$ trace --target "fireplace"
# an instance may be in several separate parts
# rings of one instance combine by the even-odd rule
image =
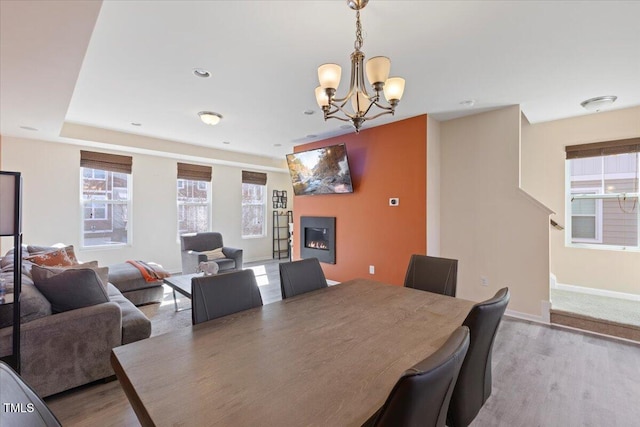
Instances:
[[[302,259],[311,258],[317,258],[321,262],[332,264],[336,263],[335,252],[335,217],[301,217],[300,230],[301,231],[300,240],[301,244],[300,253]]]

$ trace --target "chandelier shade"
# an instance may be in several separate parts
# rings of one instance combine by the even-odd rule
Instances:
[[[318,86],[315,90],[316,101],[317,101],[319,107],[323,108],[321,107],[329,106],[329,99],[324,89],[320,86]]]
[[[356,40],[354,44],[355,49],[351,55],[351,68],[349,89],[343,98],[335,96],[341,80],[342,69],[338,64],[328,63],[318,66],[318,78],[320,86],[315,89],[315,95],[318,105],[323,111],[325,121],[330,118],[350,122],[358,133],[364,122],[388,114],[393,115],[396,107],[403,96],[406,81],[400,77],[389,77],[391,66],[390,58],[383,56],[374,56],[364,64],[365,55],[361,50],[363,45],[362,30],[360,19],[360,10],[366,6],[369,0],[347,0],[348,6],[356,11]],[[373,92],[369,93],[365,84],[365,71],[367,80]],[[383,105],[380,92],[384,93],[388,105]]]
[[[341,77],[341,67],[337,64],[322,64],[318,69],[318,75],[320,86],[324,89],[332,88],[336,91],[339,85]]]
[[[387,80],[385,84],[383,92],[384,92],[385,98],[390,103],[394,101],[398,102],[401,99],[404,92],[405,82],[404,78],[398,77],[392,77]]]
[[[369,83],[373,86],[377,83],[384,83],[388,78],[390,70],[391,65],[391,61],[387,57],[381,56],[377,56],[372,58],[367,61],[366,66],[366,72]]]

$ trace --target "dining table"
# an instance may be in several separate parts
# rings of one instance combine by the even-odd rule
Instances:
[[[466,317],[474,303],[466,300],[364,279],[355,279],[321,289],[119,347],[113,348],[111,356],[112,366],[141,424],[149,426],[360,426],[382,405],[402,373],[437,350]]]

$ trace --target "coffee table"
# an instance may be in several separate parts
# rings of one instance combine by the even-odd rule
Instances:
[[[174,306],[176,312],[187,310],[191,309],[189,308],[179,309],[177,304],[176,297],[176,291],[189,299],[193,298],[192,297],[191,290],[192,292],[191,279],[195,277],[201,277],[204,273],[194,273],[190,274],[170,276],[163,279],[163,283],[171,287],[173,291]]]

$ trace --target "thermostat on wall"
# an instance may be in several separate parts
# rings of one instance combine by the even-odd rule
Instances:
[[[389,206],[398,206],[399,204],[399,198],[390,198],[389,201]]]

